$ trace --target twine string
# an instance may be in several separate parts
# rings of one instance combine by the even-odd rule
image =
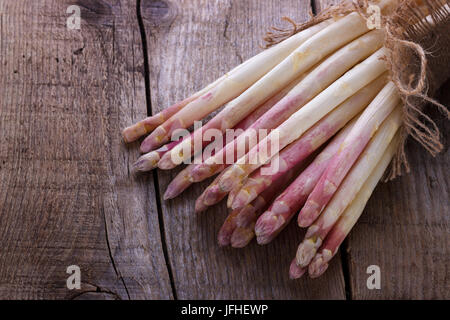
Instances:
[[[390,15],[383,17],[381,26],[385,33],[385,45],[391,59],[385,59],[388,64],[392,80],[398,89],[403,102],[403,116],[402,139],[390,169],[389,179],[394,178],[402,173],[402,167],[409,173],[410,169],[405,150],[407,137],[411,136],[433,156],[442,151],[443,146],[440,140],[440,130],[436,124],[423,110],[425,105],[429,103],[434,106],[450,120],[450,112],[446,107],[428,95],[427,76],[430,70],[428,58],[438,60],[425,50],[419,42],[422,36],[434,34],[436,30],[435,26],[439,24],[447,24],[450,14],[444,5],[445,0],[426,0],[424,6],[420,7],[412,0],[400,0],[397,6]],[[267,48],[276,44],[303,30],[332,17],[346,15],[352,12],[358,12],[365,20],[369,19],[366,10],[369,5],[368,0],[355,0],[351,2],[345,0],[338,5],[328,7],[305,23],[298,24],[288,17],[283,17],[283,20],[291,24],[293,28],[287,29],[272,27],[273,32],[267,32],[265,39]],[[419,58],[417,71],[409,65],[415,56]],[[434,25],[423,19],[427,14],[431,14]],[[411,24],[418,27],[411,28]]]

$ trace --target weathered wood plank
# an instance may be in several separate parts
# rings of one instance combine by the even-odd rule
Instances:
[[[300,21],[306,19],[310,1],[290,0],[281,2],[274,0],[218,1],[201,0],[191,1],[155,1],[143,0],[142,13],[146,28],[149,50],[152,110],[156,112],[187,96],[216,78],[236,65],[260,51],[261,38],[268,26],[280,24],[280,18],[285,15]],[[216,242],[216,235],[226,215],[225,205],[217,206],[201,215],[194,215],[194,202],[208,183],[193,186],[177,199],[166,202],[162,201],[162,206],[168,253],[177,294],[180,299],[219,299],[224,298],[233,299],[244,298],[287,299],[330,298],[341,299],[345,297],[343,277],[338,259],[332,266],[325,277],[313,281],[306,278],[299,281],[289,281],[288,276],[289,264],[303,235],[295,225],[291,225],[278,239],[268,246],[260,247],[255,244],[241,250],[219,248]],[[177,171],[158,172],[160,192],[163,193],[168,183],[176,175]]]
[[[77,2],[82,10],[81,30],[69,30],[66,26],[66,10],[70,3],[56,0],[36,1],[18,1],[0,0],[0,165],[0,298],[107,298],[171,298],[172,294],[161,245],[152,179],[148,177],[130,178],[129,167],[138,152],[121,144],[120,129],[145,116],[146,110],[142,47],[134,0],[86,0]],[[66,267],[74,264],[81,268],[82,289],[70,291],[66,288]]]
[[[379,185],[368,203],[364,213],[348,237],[346,250],[348,259],[351,297],[355,299],[449,299],[449,248],[450,240],[449,231],[449,171],[450,156],[448,150],[448,124],[443,120],[440,124],[447,142],[447,149],[440,155],[433,159],[428,153],[411,140],[408,146],[408,154],[412,172],[391,182]],[[368,265],[378,265],[381,270],[381,290],[368,290],[366,283],[369,276],[366,272]],[[320,0],[315,3],[318,11],[328,3],[338,2],[327,0]],[[447,94],[443,101],[450,105],[450,96]],[[441,90],[448,93],[449,84]],[[434,119],[439,119],[437,112]]]

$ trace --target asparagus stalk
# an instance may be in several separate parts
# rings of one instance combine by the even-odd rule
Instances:
[[[163,156],[181,142],[181,138],[180,140],[171,142],[163,146],[156,150],[150,152],[143,155],[133,164],[133,168],[138,171],[149,171],[157,167],[160,160]]]
[[[199,197],[196,201],[195,206],[195,212],[201,212],[205,210],[209,207],[221,201],[227,194],[227,192],[223,192],[219,189],[218,182],[226,170],[221,173],[221,174],[216,177],[213,181],[204,191]]]
[[[307,268],[302,268],[298,266],[297,267],[296,261],[297,260],[293,259],[290,265],[289,273],[290,279],[295,280],[293,279],[297,279],[303,276],[303,275],[307,270]]]
[[[197,199],[195,203],[195,212],[197,213],[202,212],[208,209],[209,206],[204,203],[205,192],[203,192]]]
[[[255,230],[258,244],[266,244],[272,241],[290,221],[294,215],[304,203],[331,159],[337,152],[341,144],[350,131],[357,119],[354,119],[341,130],[326,147],[300,175],[295,179],[293,183],[278,196],[267,211],[262,214],[255,226]]]
[[[303,135],[280,152],[279,157],[276,161],[280,163],[278,172],[271,175],[263,174],[270,167],[274,167],[273,160],[268,164],[260,168],[251,174],[233,202],[232,209],[239,208],[250,202],[261,192],[271,184],[274,179],[285,171],[290,169],[305,159],[330,138],[358,113],[362,111],[376,95],[386,82],[386,76],[382,75],[348,99],[318,122]]]
[[[182,143],[178,145],[162,157],[160,162],[158,165],[160,169],[171,169],[175,167],[180,163],[189,159],[194,150],[194,141],[201,139],[204,144],[204,135],[207,129],[217,129],[223,116],[220,113],[212,119],[210,124],[202,128],[202,131],[195,132],[189,139],[185,139]],[[237,125],[236,125],[235,129],[247,129],[252,125],[281,99],[286,93],[284,89],[265,102]],[[304,77],[300,77],[293,82],[289,87],[291,88]],[[226,140],[226,134],[223,141],[223,146],[230,142]],[[190,148],[191,151],[186,153],[183,151]],[[235,134],[239,134],[239,130],[235,130]],[[199,181],[192,178],[193,183]],[[218,167],[223,168],[219,164]],[[195,165],[201,165],[200,163]],[[214,175],[212,174],[207,177]]]
[[[400,100],[400,98],[394,83],[388,82],[366,109],[361,116],[352,131],[347,137],[343,143],[339,152],[332,160],[307,200],[300,214],[299,226],[308,227],[317,217],[329,201],[350,169],[385,118],[391,113]]]
[[[277,127],[291,115],[357,63],[381,47],[383,38],[382,32],[374,30],[358,38],[340,49],[322,62],[301,81],[282,99],[271,109],[260,118],[233,142],[231,142],[215,155],[198,166],[194,171],[194,179],[200,180],[217,173],[217,168],[221,164],[226,162],[226,158],[229,153],[233,153],[237,150],[247,152],[246,147],[247,142],[252,136],[256,135],[259,141],[258,132],[259,129],[271,129]]]
[[[149,133],[169,119],[179,111],[196,100],[200,97],[209,93],[231,75],[239,73],[245,75],[244,67],[251,69],[249,70],[258,69],[258,63],[277,55],[280,61],[307,39],[307,38],[316,33],[335,21],[336,17],[323,22],[295,35],[290,37],[281,43],[253,57],[235,68],[231,71],[196,93],[182,101],[175,104],[155,115],[147,118],[123,130],[123,137],[126,142],[132,142],[144,135]],[[151,150],[144,145],[142,148],[143,152],[147,152]],[[382,3],[378,5],[384,10],[385,5]],[[393,3],[390,0],[381,2]]]
[[[226,74],[219,78],[191,96],[165,109],[153,116],[150,116],[128,127],[123,130],[123,138],[126,143],[132,142],[145,135],[151,132],[158,126],[164,123],[168,119],[187,105],[201,96],[205,94],[215,87],[225,79],[229,75],[233,74],[247,64],[257,59],[258,56],[263,54],[265,52],[261,52],[261,53],[249,59],[240,65],[239,65]]]
[[[272,174],[268,175],[263,174],[261,170],[256,171],[255,173],[248,177],[242,187],[237,190],[234,195],[229,195],[230,202],[226,204],[234,210],[243,207],[252,201],[262,192],[266,189],[289,169],[301,167],[304,164],[304,160],[307,158],[306,151],[297,158],[295,156],[298,151],[292,143],[291,145],[283,150],[280,155],[280,168]],[[235,187],[232,191],[237,189]]]
[[[282,189],[288,185],[291,180],[296,176],[297,170],[293,168],[282,175],[268,188],[263,192],[252,202],[242,208],[232,211],[219,232],[218,238],[219,244],[223,246],[229,244],[233,247],[238,248],[244,247],[255,236],[254,229],[255,223],[262,212],[264,212],[273,200],[279,193]]]
[[[220,154],[223,159],[222,163],[227,163],[226,155],[228,154],[231,143],[234,145],[234,141],[225,145],[226,150],[221,150],[214,155],[205,160],[203,163],[197,164],[192,172],[192,181],[197,182],[202,181],[222,171],[226,167],[212,159],[217,159],[216,155]],[[260,113],[258,118],[253,121],[249,122],[247,129],[243,134],[245,134],[250,127],[256,123],[258,119],[264,115],[268,110],[274,106],[305,77],[302,75],[291,83],[290,85],[284,88],[274,96],[268,100],[263,104],[263,108],[268,107],[266,111]],[[233,152],[233,161],[237,161],[237,147],[230,151]],[[207,164],[206,162],[210,163],[212,164]],[[257,109],[260,110],[261,108]]]
[[[164,195],[165,200],[174,198],[190,186],[195,180],[192,178],[193,172],[197,165],[195,161],[190,164],[176,176],[168,186]],[[244,130],[253,124],[260,116],[266,112],[282,97],[274,97],[262,105],[243,120],[236,126],[236,132],[239,132],[239,129]],[[159,165],[159,159],[162,163],[166,157],[160,155],[166,155],[167,151],[163,153],[157,150],[141,157],[142,158],[146,158],[141,166],[145,165],[149,168],[155,168],[155,163]],[[172,148],[168,147],[168,151],[172,150],[179,143],[175,144],[170,143],[165,146],[174,146]],[[223,146],[226,142],[226,135],[223,139]],[[226,168],[223,164],[221,169]]]
[[[155,115],[146,118],[124,129],[122,133],[125,142],[127,143],[132,142],[147,134],[151,132],[158,126],[168,119],[173,115],[183,108],[188,104],[204,94],[213,88],[217,86],[217,84],[223,81],[226,76],[224,75],[201,90],[195,93],[191,96],[163,110]],[[235,70],[243,65],[240,65],[231,71],[230,73],[235,71]]]
[[[237,97],[248,88],[282,61],[293,51],[314,35],[333,23],[334,19],[330,19],[319,24],[313,26],[287,39],[281,43],[267,50],[262,52],[240,68],[229,74],[215,86],[188,104],[155,129],[144,141],[141,146],[142,152],[147,152],[159,146],[169,140],[174,130],[191,126],[195,121],[200,119],[219,108],[222,105]],[[235,122],[229,128],[233,127],[250,112],[249,112]],[[255,107],[266,99],[261,99],[254,105]]]
[[[316,222],[309,227],[304,240],[298,247],[297,256],[297,264],[302,267],[306,267],[314,256],[321,243],[342,213],[354,198],[361,188],[365,181],[373,170],[387,148],[401,124],[402,118],[402,111],[399,105],[383,123],[375,135],[343,181],[339,188]],[[302,211],[299,216],[299,221],[302,221]],[[357,123],[354,128],[359,124]]]
[[[253,227],[254,223],[266,204],[265,200],[261,197],[258,197],[254,202],[243,208],[232,211],[223,224],[218,234],[218,242],[220,246],[225,246],[230,245],[235,248],[241,248],[247,245],[254,237]]]
[[[337,252],[339,247],[354,225],[362,213],[366,204],[389,164],[397,148],[399,141],[399,135],[397,134],[368,178],[360,190],[355,198],[347,208],[326,237],[319,251],[314,257],[309,265],[308,270],[309,275],[314,279],[324,273],[328,267],[328,263]]]
[[[160,148],[144,155],[133,165],[140,171],[147,171],[151,170],[157,166],[163,169],[169,169],[175,166],[171,161],[172,156],[166,154],[172,151],[179,152],[183,149],[173,149],[181,143],[185,142],[187,140],[194,141],[192,133],[188,138],[177,141],[171,142]],[[168,187],[166,194],[168,200],[175,197],[187,188],[194,180],[192,178],[192,174],[196,161],[194,164],[190,164],[185,170],[181,171]],[[281,99],[281,92],[264,103],[248,116],[239,123],[236,127],[238,133],[239,129],[244,130],[250,126],[259,118],[269,110],[275,103]],[[208,144],[208,140],[202,140],[202,147],[204,147]],[[227,144],[226,137],[224,137],[222,144],[223,145]]]
[[[236,219],[237,215],[244,209],[238,209],[240,210],[235,210],[230,213],[225,220],[220,230],[219,231],[217,241],[218,239],[218,244],[221,246],[227,246],[231,244],[231,238],[233,234],[237,227]],[[252,205],[249,205],[249,208],[252,208]]]
[[[240,183],[246,176],[267,162],[283,148],[298,138],[307,130],[328,113],[337,107],[342,102],[382,74],[386,69],[385,63],[381,60],[385,55],[385,49],[381,48],[361,63],[353,68],[336,81],[290,117],[275,130],[274,130],[256,146],[251,149],[246,155],[242,157],[224,174],[219,182],[220,188],[225,191],[231,190],[236,183]],[[279,144],[269,150],[268,146],[272,145],[275,140]],[[257,159],[256,163],[250,159]]]
[[[232,206],[232,204],[236,195],[238,195],[239,192],[243,186],[241,185],[239,185],[233,189],[228,193],[227,206],[229,208],[233,207]],[[240,208],[243,207],[242,205]],[[234,209],[239,209],[237,208],[236,208]]]
[[[225,121],[222,124],[222,130],[232,127],[258,104],[268,98],[323,59],[326,56],[334,52],[339,48],[368,31],[365,20],[358,13],[352,13],[333,23],[311,37],[307,40],[295,50],[285,59],[258,81],[236,99],[232,101],[226,111]]]
[[[258,56],[265,54],[265,50],[259,54],[247,60],[230,71],[191,96],[163,110],[155,115],[146,118],[128,127],[123,130],[123,138],[126,143],[132,142],[145,135],[153,131],[156,127],[160,125],[191,102],[195,100],[199,97],[205,94],[222,82],[227,76],[233,74],[247,64],[261,57]],[[293,39],[292,40],[286,39],[293,42],[284,44],[283,45],[287,45],[286,48],[297,40]]]

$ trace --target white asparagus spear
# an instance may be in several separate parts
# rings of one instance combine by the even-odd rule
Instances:
[[[400,135],[398,133],[384,153],[382,157],[354,199],[346,209],[325,239],[319,251],[314,257],[309,265],[308,270],[310,277],[315,278],[323,274],[328,267],[328,263],[337,252],[339,247],[359,218],[363,212],[366,205],[370,197],[378,183],[381,179],[398,147],[400,139]]]
[[[125,142],[127,143],[132,142],[145,135],[153,131],[157,127],[191,102],[210,91],[220,83],[228,76],[233,74],[245,66],[258,58],[258,56],[263,54],[265,52],[261,52],[260,54],[254,56],[236,67],[207,86],[181,101],[176,103],[154,115],[148,117],[124,129],[122,133]],[[156,154],[149,157],[157,158]]]
[[[374,136],[337,190],[333,197],[317,220],[309,227],[304,239],[298,248],[297,255],[297,264],[302,267],[306,267],[308,265],[325,238],[342,213],[355,197],[363,185],[365,181],[373,170],[387,148],[402,123],[402,109],[400,104],[389,116],[383,123]]]
[[[389,81],[385,86],[365,110],[358,120],[357,124],[346,138],[341,147],[339,153],[334,156],[329,165],[315,187],[301,211],[300,216],[299,225],[303,227],[309,226],[317,217],[329,201],[349,170],[357,159],[381,124],[394,109],[400,101],[400,97],[393,82]]]
[[[306,200],[307,196],[312,190],[330,160],[339,148],[345,137],[350,131],[356,121],[356,117],[341,130],[312,161],[305,170],[303,170],[293,183],[288,186],[272,203],[269,209],[261,215],[255,225],[255,232],[258,244],[266,244],[273,240],[290,221]],[[287,149],[286,147],[281,154]]]
[[[313,70],[281,100],[234,141],[225,146],[222,150],[213,156],[206,160],[204,164],[200,165],[196,169],[199,175],[203,172],[213,175],[217,172],[214,169],[216,163],[218,167],[225,162],[227,153],[234,154],[233,150],[245,151],[244,154],[249,150],[245,150],[247,142],[252,136],[258,136],[258,129],[271,129],[275,128],[319,93],[359,62],[367,57],[382,46],[383,40],[383,34],[378,30],[373,30],[356,39],[340,49],[324,60],[319,63]],[[178,153],[173,149],[174,154]]]
[[[206,124],[202,127],[203,131],[198,130],[193,132],[193,134],[171,150],[162,157],[160,163],[158,163],[158,168],[166,170],[171,169],[191,158],[192,154],[195,153],[194,142],[204,140],[204,136],[208,129],[220,127],[220,122],[223,114],[219,113]],[[257,123],[261,117],[262,117],[276,104],[296,85],[304,78],[303,75],[296,79],[286,87],[266,101],[243,120],[233,128],[235,136],[238,132],[237,129],[242,122],[246,122],[245,130]],[[224,138],[224,144],[227,144],[228,140]],[[190,149],[192,152],[185,151]],[[212,172],[210,176],[214,175]]]
[[[283,148],[298,138],[307,130],[346,99],[365,86],[386,71],[386,63],[382,60],[386,54],[386,50],[381,48],[361,63],[354,67],[313,99],[284,122],[244,156],[239,159],[222,177],[219,183],[220,188],[225,191],[231,190],[236,183],[240,183],[247,175],[266,163]],[[278,138],[278,145],[271,149],[272,142]],[[257,160],[250,163],[253,158]]]
[[[233,127],[237,122],[251,112],[253,108],[266,99],[285,86],[298,76],[309,69],[329,54],[368,31],[365,20],[358,13],[352,13],[333,23],[307,40],[295,50],[284,60],[237,98],[231,102],[226,114],[225,120],[222,126],[222,130]]]
[[[130,126],[125,128],[122,132],[123,138],[126,143],[130,143],[151,132],[165,121],[187,105],[191,102],[195,100],[215,87],[227,77],[224,75],[208,85],[199,91],[193,94],[187,98],[174,104],[167,108],[156,114],[139,121]],[[234,69],[228,73],[233,73],[251,60],[248,60]]]
[[[221,106],[238,96],[287,57],[294,50],[314,35],[324,29],[335,21],[335,19],[329,19],[300,32],[271,48],[262,52],[240,68],[229,74],[215,86],[193,101],[188,104],[159,126],[146,138],[141,146],[141,151],[147,152],[161,145],[169,140],[173,131],[180,128],[188,128],[197,120],[201,119]],[[258,105],[262,103],[265,99],[259,101]],[[238,120],[239,123],[245,116]]]

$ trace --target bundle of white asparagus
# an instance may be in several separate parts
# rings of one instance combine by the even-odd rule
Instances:
[[[170,169],[184,163],[189,163],[169,185],[164,195],[165,200],[174,198],[192,184],[213,176],[218,176],[196,201],[195,209],[198,213],[219,202],[228,195],[227,204],[232,210],[219,232],[218,241],[221,246],[244,247],[255,237],[259,244],[266,244],[273,240],[298,212],[298,226],[308,228],[304,239],[300,244],[290,268],[290,278],[298,278],[307,271],[312,278],[323,273],[342,242],[356,222],[375,187],[382,177],[399,145],[402,122],[402,101],[395,85],[390,79],[385,60],[384,33],[380,30],[370,30],[365,19],[354,11],[344,16],[332,17],[296,34],[245,62],[192,96],[125,129],[122,135],[127,143],[149,134],[140,145],[143,153],[134,166],[137,171],[148,171],[154,168]],[[203,126],[186,135],[186,129],[223,106],[221,110]],[[382,12],[392,4],[392,0],[379,3]]]

